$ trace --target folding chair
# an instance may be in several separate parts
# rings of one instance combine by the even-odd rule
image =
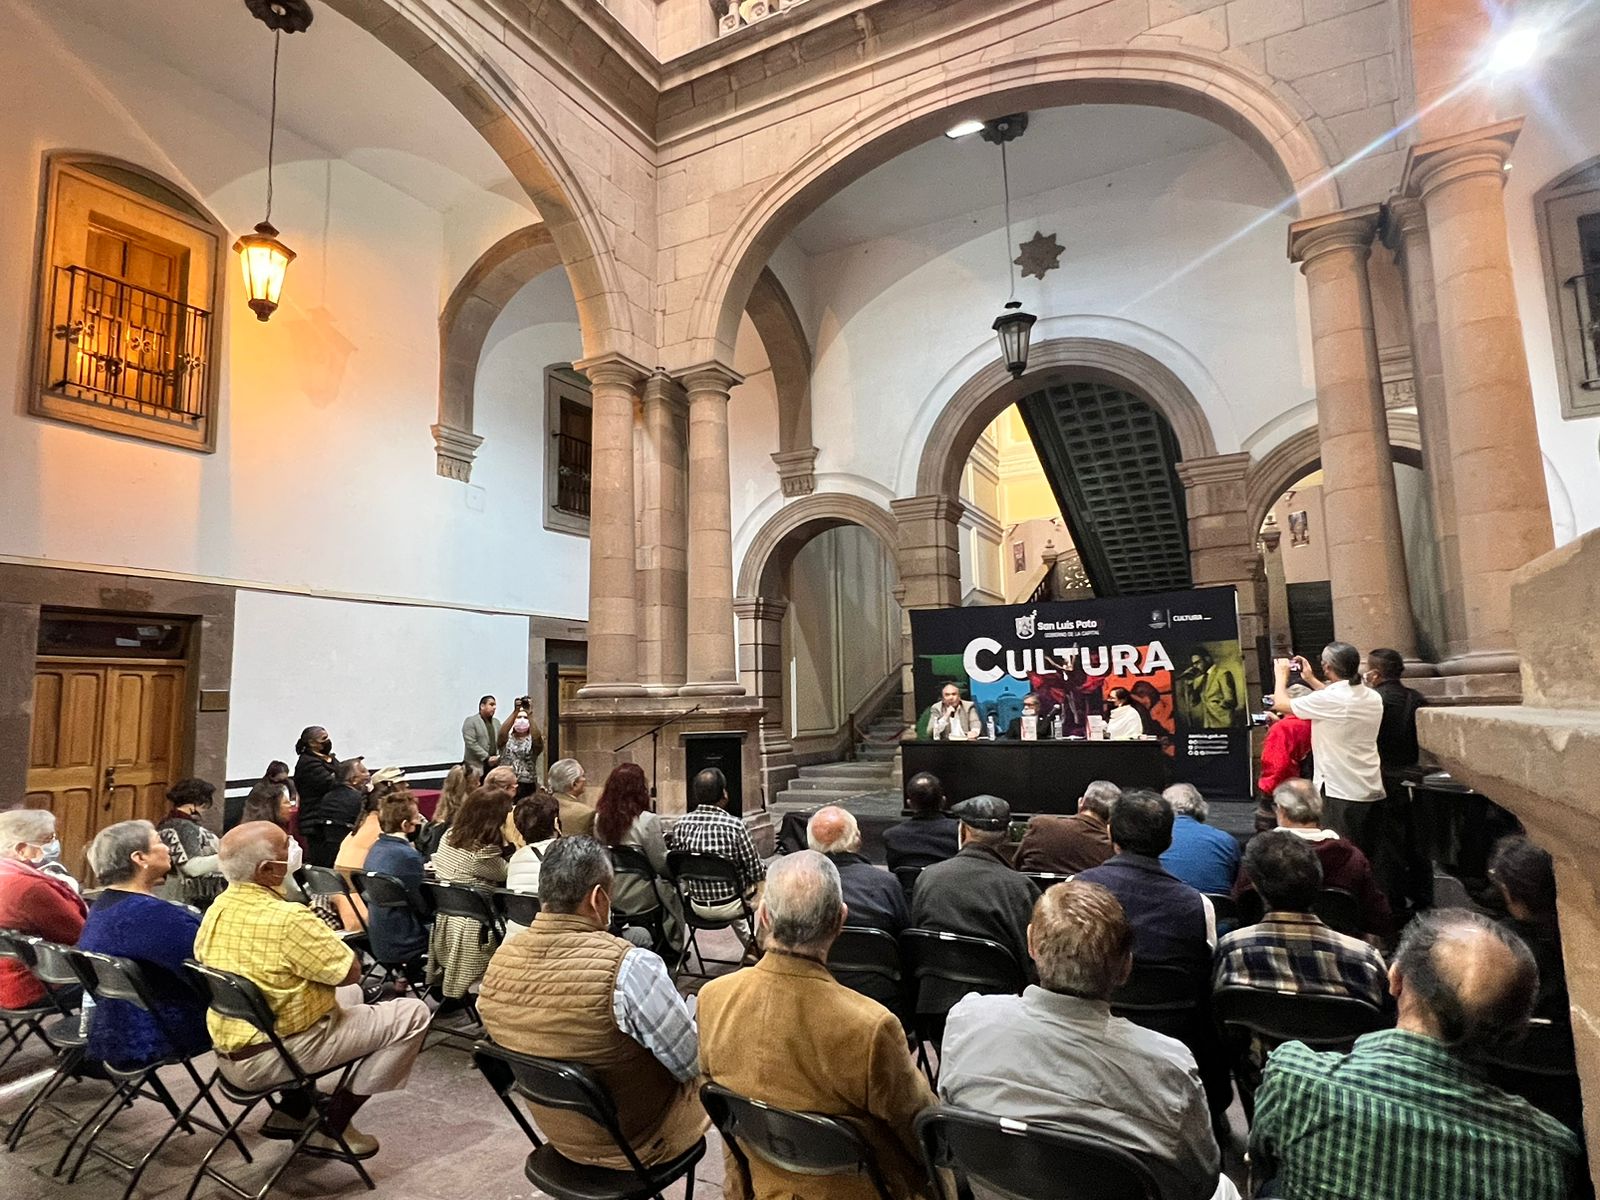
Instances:
[[[342,1161],[352,1166],[369,1191],[376,1185],[342,1134],[334,1135],[338,1151],[307,1150],[307,1144],[325,1119],[332,1094],[317,1090],[316,1080],[337,1075],[334,1091],[343,1089],[363,1059],[359,1059],[312,1074],[305,1071],[287,1048],[276,1029],[276,1019],[260,990],[248,979],[189,959],[185,965],[195,974],[213,1011],[224,1017],[242,1021],[266,1037],[273,1049],[288,1072],[288,1079],[264,1087],[248,1088],[235,1085],[219,1069],[214,1078],[215,1086],[241,1110],[205,1154],[184,1199],[191,1200],[205,1177],[214,1179],[243,1200],[263,1200],[293,1160],[303,1152]],[[226,1140],[237,1140],[238,1129],[261,1103],[289,1092],[298,1092],[310,1098],[314,1114],[294,1141],[289,1152],[253,1193],[211,1164]],[[182,1113],[186,1119],[202,1098],[198,1095]]]
[[[1051,1124],[1023,1122],[942,1105],[924,1110],[913,1122],[930,1176],[937,1179],[939,1170],[953,1171],[962,1190],[975,1182],[1020,1200],[1163,1200],[1158,1182],[1137,1156],[1122,1148]]]
[[[661,1200],[665,1189],[682,1178],[686,1200],[693,1200],[694,1168],[707,1151],[704,1137],[670,1161],[646,1168],[623,1134],[615,1103],[608,1089],[588,1066],[521,1054],[485,1041],[474,1046],[474,1061],[535,1147],[525,1161],[525,1176],[536,1188],[557,1200]],[[629,1170],[615,1170],[573,1162],[539,1137],[512,1097],[513,1091],[536,1106],[578,1113],[608,1132],[629,1165]]]
[[[365,902],[343,871],[307,863],[302,865],[296,875],[297,882],[306,895],[343,900],[357,921],[358,929],[341,931],[340,936],[363,961],[364,968],[359,982],[366,1000],[373,1001],[381,992],[383,977],[389,972],[371,956],[369,928],[363,911]]]
[[[660,953],[667,949],[667,909],[661,898],[658,875],[646,854],[635,846],[620,845],[608,848],[617,881],[627,877],[640,881],[655,899],[655,903],[647,907],[628,910],[616,908],[613,915],[613,925],[642,927],[651,935],[652,945]]]
[[[23,1049],[30,1037],[36,1037],[52,1050],[56,1048],[46,1033],[44,1022],[53,1018],[63,1018],[72,1014],[73,1006],[57,995],[46,985],[46,996],[35,1003],[17,1008],[0,1008],[0,1046],[7,1047],[0,1063],[1,1069]],[[34,972],[34,965],[30,943],[38,939],[14,930],[0,930],[0,958],[17,962],[25,971]]]
[[[502,923],[502,928],[511,923],[527,928],[532,925],[540,910],[540,902],[537,895],[508,889],[495,889],[492,894]]]
[[[919,992],[927,981],[940,981],[983,994],[1019,994],[1027,984],[1026,972],[1010,951],[992,940],[923,929],[910,929],[901,933],[899,941],[904,961],[919,985],[913,1028],[918,1040],[918,1060],[932,1082],[936,1082],[937,1072],[932,1069],[925,1048],[929,1043],[937,1049],[941,1046],[948,1006],[941,1010],[925,1009]]]
[[[893,868],[893,872],[909,902],[914,892],[916,882],[924,868],[920,866],[903,866]]]
[[[1231,894],[1204,893],[1205,897],[1211,904],[1217,926],[1221,931],[1225,925],[1228,930],[1239,927],[1241,920],[1240,906]]]
[[[1041,892],[1056,884],[1070,881],[1074,876],[1070,874],[1046,872],[1024,872],[1027,878],[1034,882]]]
[[[433,915],[422,893],[416,892],[398,877],[382,873],[364,872],[359,876],[362,892],[370,910],[380,908],[408,911],[425,931],[431,923]],[[407,979],[415,990],[421,990],[425,984],[426,950],[408,959],[392,960],[386,956],[380,957],[377,952],[380,947],[371,941],[369,932],[369,941],[374,960],[392,975],[397,972]]]
[[[827,952],[827,968],[841,984],[882,1004],[899,1017],[909,1030],[915,1025],[898,941],[892,934],[877,928],[846,925]]]
[[[706,959],[698,946],[697,931],[713,931],[733,928],[742,919],[753,934],[755,926],[755,914],[749,903],[736,864],[719,856],[683,850],[673,850],[668,853],[668,868],[683,907],[688,936],[676,969],[682,971],[692,950],[699,965],[698,977],[707,978],[706,965],[739,966],[739,960]],[[740,914],[733,917],[706,917],[696,910],[688,885],[696,882],[715,887],[720,892],[732,892],[740,905]]]
[[[1224,1040],[1230,1066],[1247,1119],[1253,1119],[1253,1096],[1259,1081],[1259,1064],[1252,1061],[1252,1052],[1259,1052],[1263,1061],[1266,1052],[1287,1041],[1299,1041],[1318,1049],[1349,1050],[1359,1036],[1385,1027],[1389,1023],[1384,1013],[1372,1005],[1354,997],[1321,995],[1230,985],[1216,990],[1210,1001],[1215,1020],[1227,1035]]]
[[[882,1200],[892,1200],[871,1146],[854,1126],[839,1118],[816,1113],[791,1111],[737,1094],[712,1082],[701,1086],[701,1101],[747,1179],[750,1173],[747,1152],[784,1171],[807,1176],[865,1175]]]
[[[1188,1042],[1187,1034],[1199,1011],[1201,1002],[1194,976],[1182,966],[1161,963],[1153,964],[1135,961],[1128,980],[1112,995],[1110,1005],[1113,1012],[1142,1026]]]
[[[1324,923],[1336,931],[1358,939],[1365,937],[1360,904],[1356,896],[1347,890],[1335,888],[1323,888],[1313,905],[1313,911]]]
[[[505,940],[505,927],[503,915],[492,890],[469,885],[425,881],[421,886],[424,897],[434,910],[436,916],[456,917],[476,923],[479,927],[479,945],[487,945],[492,939],[497,945]],[[470,989],[461,998],[464,1007],[474,1021],[481,1025],[475,998]]]
[[[209,1080],[203,1079],[194,1064],[195,1059],[175,1052],[145,1064],[127,1069],[101,1062],[100,1068],[115,1086],[112,1095],[95,1110],[70,1140],[57,1165],[58,1174],[76,1143],[78,1152],[66,1180],[72,1184],[91,1153],[130,1174],[121,1200],[130,1200],[146,1168],[179,1128],[191,1135],[195,1125],[222,1136],[228,1120],[210,1090],[218,1078],[214,1070]],[[54,947],[71,962],[98,1005],[106,1001],[130,1003],[151,1015],[171,1046],[178,1040],[137,961],[100,953]],[[123,1110],[139,1097],[156,1099],[174,1119],[138,1160],[123,1159],[97,1142],[100,1137]],[[182,1112],[159,1074],[164,1067],[181,1066],[196,1090],[195,1100]],[[203,1099],[217,1119],[216,1125],[193,1115],[194,1106]],[[231,1138],[247,1163],[253,1160],[237,1133]]]
[[[1582,1135],[1582,1098],[1580,1093],[1571,1025],[1569,1021],[1533,1017],[1522,1038],[1493,1050],[1486,1056],[1490,1080],[1505,1090],[1520,1096]]]
[[[0,956],[18,962],[46,987],[47,995],[38,1005],[2,1011],[8,1019],[8,1034],[14,1027],[16,1042],[0,1063],[2,1067],[30,1036],[36,1036],[55,1054],[55,1064],[48,1078],[36,1088],[14,1121],[5,1128],[7,1151],[15,1151],[33,1117],[43,1107],[74,1127],[79,1118],[50,1099],[68,1080],[85,1078],[87,1038],[82,1031],[83,1018],[68,999],[82,983],[78,973],[56,947],[36,937],[8,931],[0,935]]]

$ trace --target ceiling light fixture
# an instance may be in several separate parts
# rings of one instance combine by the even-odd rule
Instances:
[[[264,219],[254,227],[254,231],[239,238],[232,249],[239,254],[249,306],[261,322],[267,322],[279,305],[288,266],[297,255],[278,238],[278,231],[271,223],[278,82],[279,54],[282,34],[301,32],[310,26],[313,16],[307,0],[245,0],[252,15],[263,22],[274,34],[266,182],[266,206]]]
[[[984,128],[984,122],[976,119],[968,119],[960,122],[946,130],[945,137],[952,139],[957,139],[981,132]]]
[[[1010,296],[1001,314],[992,324],[993,331],[998,335],[1003,359],[1013,378],[1020,378],[1027,368],[1031,330],[1037,319],[1033,314],[1022,311],[1021,302],[1015,298],[1016,274],[1012,254],[1012,231],[1008,163],[1006,146],[1026,130],[1028,119],[1025,113],[995,119],[984,123],[981,133],[984,140],[999,146],[1001,151],[1006,231],[1005,251],[1010,282]]]

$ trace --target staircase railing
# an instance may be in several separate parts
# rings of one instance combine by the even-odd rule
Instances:
[[[901,693],[901,672],[897,666],[868,692],[848,715],[847,724],[849,736],[848,753],[849,761],[856,761],[858,748],[862,743],[875,741],[868,732],[868,726],[880,716],[891,700],[899,700]],[[899,741],[899,733],[892,738],[882,739],[885,744]]]

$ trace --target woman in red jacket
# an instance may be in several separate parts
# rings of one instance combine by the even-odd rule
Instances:
[[[1271,724],[1261,750],[1261,772],[1258,782],[1258,807],[1255,816],[1256,832],[1263,832],[1277,825],[1272,796],[1278,785],[1290,779],[1305,777],[1305,765],[1311,750],[1311,722],[1292,714],[1269,717]],[[1311,689],[1302,684],[1295,684],[1288,689],[1291,697],[1310,694]]]
[[[0,928],[37,936],[52,942],[75,945],[85,922],[87,910],[69,881],[40,869],[60,856],[54,816],[49,810],[19,808],[0,812]],[[45,998],[45,989],[32,973],[13,959],[0,959],[0,1007],[17,1008],[35,1004]]]

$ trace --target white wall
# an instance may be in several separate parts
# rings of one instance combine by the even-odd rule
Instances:
[[[528,621],[526,617],[423,607],[356,602],[242,590],[237,595],[227,778],[255,778],[274,758],[294,764],[293,746],[301,728],[318,723],[327,727],[340,757],[365,756],[369,767],[459,761],[463,747],[459,728],[483,693],[495,694],[507,713],[513,699],[527,690]]]

